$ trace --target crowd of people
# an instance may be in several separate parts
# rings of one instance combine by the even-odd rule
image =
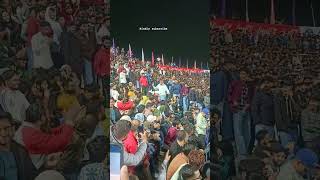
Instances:
[[[126,53],[124,49],[114,48],[111,59],[110,114],[110,143],[120,145],[123,149],[123,162],[121,165],[121,179],[143,179],[150,180],[154,179],[165,180],[210,179],[210,143],[210,118],[209,73],[196,73],[177,71],[170,69],[165,70],[161,69],[157,61],[154,65],[152,62],[130,57],[130,53]]]
[[[258,28],[257,24],[251,24],[243,25],[245,22],[230,21],[222,25],[217,25],[213,19],[210,32],[211,54],[213,62],[211,77],[211,101],[214,111],[221,120],[216,126],[220,128],[221,141],[211,143],[217,144],[218,149],[223,149],[221,159],[231,159],[226,169],[219,169],[223,172],[227,169],[232,177],[237,177],[241,179],[296,180],[320,178],[319,154],[320,132],[320,111],[319,107],[320,97],[319,91],[320,79],[320,35],[310,30],[301,33],[294,27],[290,30],[280,30],[276,28]],[[225,180],[231,177],[220,177]],[[242,25],[237,28],[237,23]],[[226,155],[225,152],[233,152]]]
[[[107,126],[106,105],[106,92],[108,83],[110,55],[109,11],[110,1],[98,0],[0,0],[0,143],[0,179],[13,180],[63,180],[109,179],[107,154],[109,130]]]

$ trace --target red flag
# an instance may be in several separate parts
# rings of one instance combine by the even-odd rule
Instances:
[[[274,4],[274,0],[271,0],[271,13],[270,20],[270,24],[275,24],[275,17]]]
[[[154,53],[152,49],[152,60],[151,65],[154,66]]]

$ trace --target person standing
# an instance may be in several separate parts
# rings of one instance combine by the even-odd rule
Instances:
[[[83,61],[81,61],[80,51],[80,41],[77,37],[76,26],[75,24],[69,24],[71,25],[67,26],[66,30],[62,32],[60,42],[61,50],[62,54],[64,57],[64,62],[71,67],[72,71],[76,73],[80,80],[83,72]]]
[[[148,84],[148,80],[144,72],[140,74],[142,75],[141,76],[139,82],[141,87],[141,91],[143,95],[147,95],[149,83]]]
[[[47,22],[41,22],[40,25],[40,32],[39,32],[32,37],[31,43],[33,55],[33,68],[40,68],[49,69],[53,66],[53,62],[51,57],[50,46],[52,44],[53,40],[51,36],[52,36],[52,30],[50,24]]]
[[[86,21],[82,21],[79,26],[78,37],[80,44],[80,54],[82,61],[83,59],[84,67],[84,76],[85,84],[88,85],[93,83],[94,82],[93,73],[92,61],[96,50],[96,41],[94,32],[90,31],[89,32],[88,22]]]
[[[251,112],[252,114],[253,124],[255,127],[255,134],[256,134],[261,130],[267,130],[269,135],[273,138],[274,132],[274,121],[275,123],[274,113],[273,96],[271,91],[272,83],[271,81],[266,81],[261,84],[260,88],[255,94],[252,101],[252,107]]]
[[[160,101],[166,101],[167,97],[167,95],[171,94],[170,93],[168,88],[167,85],[165,85],[163,80],[160,80],[160,84],[159,84],[154,88],[158,89],[160,98]]]
[[[252,93],[251,88],[249,88],[247,83],[248,75],[243,69],[240,73],[240,80],[232,81],[229,87],[229,93],[228,100],[230,108],[234,112],[233,117],[233,121],[235,141],[237,151],[239,156],[245,157],[248,153],[248,149],[250,141],[250,127],[251,129],[250,120],[250,109]]]
[[[40,21],[43,21],[45,17],[45,9],[43,8],[37,8],[35,7],[30,9],[30,16],[27,21],[26,26],[27,45],[28,64],[28,68],[29,72],[32,68],[33,66],[33,53],[31,43],[32,37],[39,32],[40,28]]]
[[[4,113],[4,112],[0,114],[0,133],[1,131],[0,140],[0,168],[1,166],[0,175],[0,179],[5,178],[3,179],[28,180],[33,180],[38,174],[37,170],[33,164],[26,149],[24,148],[13,140],[14,130],[14,123],[9,113]]]

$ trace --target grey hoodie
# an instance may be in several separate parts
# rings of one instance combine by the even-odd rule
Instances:
[[[124,165],[129,166],[137,166],[143,159],[146,152],[147,146],[147,144],[145,143],[141,143],[138,148],[137,152],[134,154],[127,153],[125,150],[123,153],[123,161]],[[115,137],[112,131],[112,128],[110,128],[110,143],[120,144],[123,145],[122,142],[118,141]]]

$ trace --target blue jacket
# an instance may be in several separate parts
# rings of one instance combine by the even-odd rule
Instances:
[[[228,86],[225,74],[223,71],[217,71],[219,72],[215,72],[211,77],[211,88],[210,86],[211,92],[211,100],[213,104],[218,104],[224,100],[226,98],[228,90]]]
[[[181,86],[182,85],[174,83],[171,87],[171,93],[174,94],[180,94]]]

